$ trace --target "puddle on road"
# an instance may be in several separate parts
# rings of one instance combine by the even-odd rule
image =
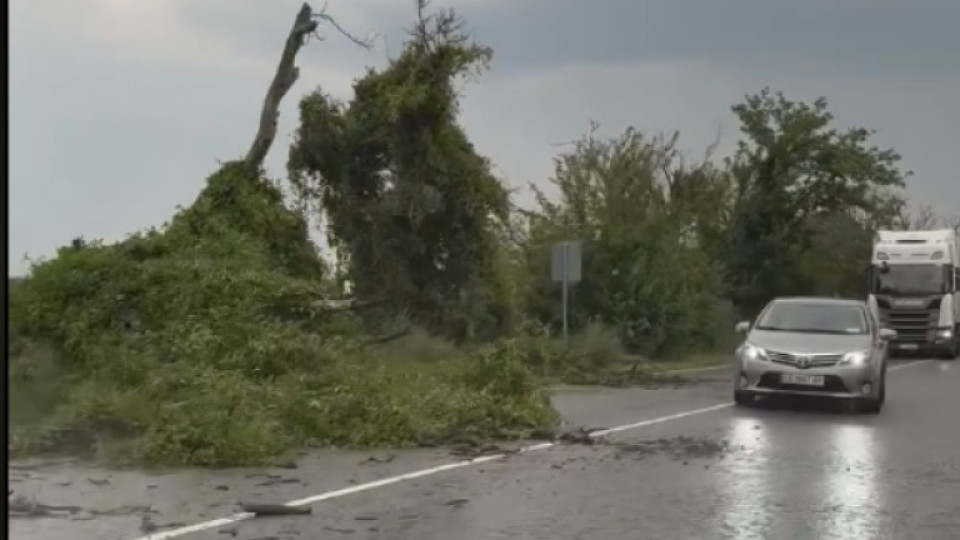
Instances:
[[[740,459],[729,465],[724,478],[720,478],[721,506],[719,510],[722,530],[737,537],[744,534],[753,535],[767,531],[777,510],[770,493],[774,481],[767,457],[770,443],[756,419],[737,417],[730,428],[729,438],[732,444],[743,449]]]
[[[884,509],[885,499],[878,469],[878,447],[873,426],[841,423],[825,426],[816,440],[772,441],[768,426],[758,418],[739,417],[731,419],[730,442],[744,449],[717,480],[721,497],[716,510],[721,529],[734,537],[755,538],[781,538],[783,531],[809,530],[812,536],[821,536],[845,540],[866,540],[882,537],[882,532],[891,517]],[[793,435],[785,430],[776,437],[790,439]]]

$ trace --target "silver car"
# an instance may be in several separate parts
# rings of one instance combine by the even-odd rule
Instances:
[[[897,336],[895,331],[883,328],[865,302],[835,298],[801,298],[777,298],[766,306],[753,324],[742,322],[737,325],[737,332],[746,334],[745,340],[736,350],[736,374],[734,384],[734,398],[737,405],[750,405],[758,395],[787,394],[849,399],[864,412],[879,413],[884,403],[889,340]]]

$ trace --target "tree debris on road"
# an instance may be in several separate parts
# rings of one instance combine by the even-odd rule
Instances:
[[[312,513],[312,508],[307,506],[306,507],[292,506],[284,504],[250,503],[240,503],[240,508],[245,512],[254,514],[258,517],[265,516],[275,516],[306,515]]]

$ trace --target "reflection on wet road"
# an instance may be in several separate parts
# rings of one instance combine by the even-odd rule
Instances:
[[[730,387],[725,372],[675,390],[574,390],[557,396],[558,409],[579,424],[611,426],[660,416],[670,420],[612,434],[607,442],[594,445],[562,445],[328,499],[313,505],[312,515],[252,520],[220,525],[179,537],[193,540],[326,538],[447,540],[458,539],[592,539],[657,538],[680,539],[918,539],[947,540],[960,538],[960,369],[943,370],[943,363],[925,362],[890,374],[886,409],[878,416],[848,414],[828,404],[771,402],[753,409],[722,408],[678,418],[677,413],[728,401]],[[291,500],[413,470],[434,467],[450,460],[449,456],[423,453],[400,456],[388,465],[360,466],[361,457],[323,459],[340,463],[323,467],[316,461],[303,461],[295,474],[302,482],[269,489],[245,484],[241,474],[227,480],[213,473],[187,493],[158,479],[143,480],[156,484],[153,504],[165,508],[155,521],[198,521],[228,515],[233,501],[249,498]],[[40,520],[11,522],[12,539],[86,538],[132,540],[141,537],[138,517],[104,527],[98,520],[43,525]],[[194,500],[190,510],[161,504],[163,500]],[[351,467],[357,472],[351,482],[341,474]],[[214,490],[215,483],[230,484],[228,492]]]
[[[769,499],[773,491],[772,487],[779,482],[771,476],[775,473],[768,458],[769,442],[766,433],[756,421],[745,417],[733,417],[728,437],[733,447],[739,449],[740,455],[721,473],[725,478],[720,481],[721,509],[719,516],[718,530],[732,532],[744,527],[757,531],[769,530],[777,505]]]
[[[789,420],[773,426],[776,419],[736,416],[731,419],[730,440],[741,451],[723,473],[727,478],[720,483],[724,510],[720,517],[720,529],[734,539],[754,535],[759,538],[786,537],[816,523],[831,538],[866,539],[883,538],[882,530],[888,525],[882,513],[886,503],[879,469],[883,466],[876,442],[874,426],[852,423],[848,420],[827,419],[817,428],[823,435],[813,436]],[[788,444],[778,444],[778,441],[792,441]]]
[[[826,501],[827,509],[836,509],[828,525],[832,530],[845,529],[851,538],[875,538],[880,536],[882,520],[881,513],[886,504],[881,485],[878,481],[878,470],[882,465],[882,457],[877,455],[879,448],[874,442],[874,430],[870,427],[855,425],[841,425],[833,428],[830,435],[831,454],[826,462],[835,464],[827,473],[821,485],[820,498]]]

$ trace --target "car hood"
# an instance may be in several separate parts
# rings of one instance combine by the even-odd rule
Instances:
[[[867,349],[871,344],[871,339],[869,335],[841,335],[762,331],[754,330],[749,333],[746,341],[756,346],[774,351],[804,354],[818,354],[841,353]]]

